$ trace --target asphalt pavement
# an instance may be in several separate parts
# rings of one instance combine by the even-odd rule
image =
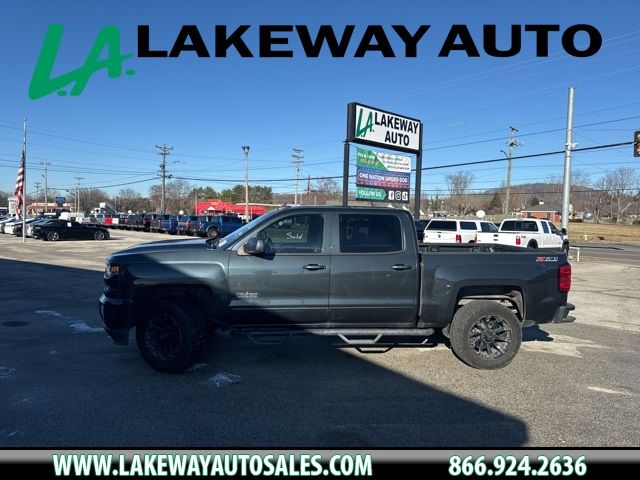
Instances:
[[[581,258],[600,260],[628,265],[640,266],[640,243],[578,243],[574,246],[580,247],[580,252]]]
[[[495,371],[474,370],[456,359],[440,336],[421,348],[397,348],[383,354],[365,354],[333,347],[334,339],[319,337],[298,337],[278,346],[257,345],[224,332],[213,334],[198,364],[183,375],[161,374],[146,366],[132,342],[129,346],[115,346],[101,329],[97,308],[106,254],[141,241],[169,237],[161,235],[114,231],[110,241],[21,242],[17,237],[0,236],[0,447],[355,447],[640,447],[640,277],[640,268],[604,262],[574,262],[574,281],[569,300],[576,304],[576,323],[527,328],[522,349],[509,367]]]

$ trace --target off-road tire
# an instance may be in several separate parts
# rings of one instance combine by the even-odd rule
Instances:
[[[136,340],[139,351],[147,363],[153,368],[162,372],[179,373],[183,372],[194,363],[204,343],[204,324],[198,312],[184,304],[169,300],[160,300],[149,303],[138,320],[136,328]]]
[[[453,352],[467,365],[480,369],[496,369],[504,367],[511,362],[519,350],[522,340],[522,330],[520,322],[512,310],[501,304],[493,301],[476,300],[462,306],[455,314],[450,327],[449,335]]]

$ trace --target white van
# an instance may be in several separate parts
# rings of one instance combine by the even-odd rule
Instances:
[[[498,229],[494,224],[486,220],[470,219],[432,219],[427,225],[423,234],[423,243],[475,243],[477,240],[477,232],[497,233]]]

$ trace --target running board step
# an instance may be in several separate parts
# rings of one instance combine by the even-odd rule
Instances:
[[[279,329],[260,330],[240,329],[232,330],[231,335],[244,335],[252,342],[259,345],[277,345],[284,342],[294,335],[303,335],[307,334],[321,336],[338,336],[345,344],[358,347],[365,346],[375,346],[383,337],[396,336],[428,337],[434,333],[434,329],[430,328],[382,329],[339,329],[331,328],[323,329],[311,328],[309,329],[297,329],[293,330]],[[374,337],[372,338],[360,338],[362,337]]]

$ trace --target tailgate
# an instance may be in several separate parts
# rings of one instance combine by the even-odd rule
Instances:
[[[456,243],[456,232],[431,230],[425,230],[423,238],[423,242],[428,243]]]

